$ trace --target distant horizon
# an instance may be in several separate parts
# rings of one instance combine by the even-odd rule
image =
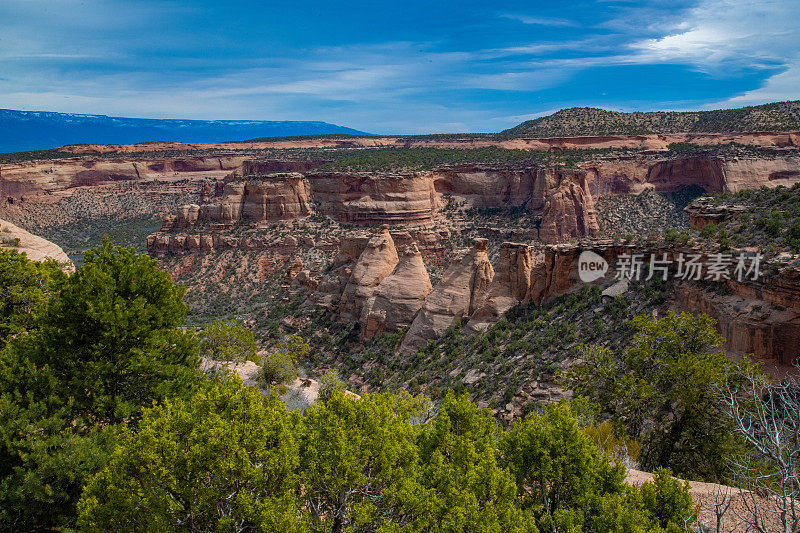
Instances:
[[[302,4],[272,0],[232,0],[224,5],[210,0],[5,0],[0,6],[0,108],[150,119],[192,120],[317,121],[379,134],[425,134],[459,132],[496,132],[564,108],[589,107],[625,112],[706,110],[732,108],[800,98],[800,23],[795,0],[641,0],[582,0],[556,5],[545,1],[488,3],[472,0],[377,5],[357,0],[343,5],[313,0]]]
[[[300,120],[239,119],[196,119],[177,117],[165,117],[161,118],[122,116],[109,115],[100,113],[78,113],[44,110],[40,109],[32,110],[13,109],[0,107],[0,112],[6,111],[26,113],[35,113],[92,117],[115,119],[150,121],[168,121],[218,123],[226,124],[237,123],[257,124],[270,123],[300,123],[310,124],[314,123],[340,127],[346,129],[355,129],[346,124],[333,124],[325,121],[315,120]],[[540,116],[535,118],[541,118],[563,111],[571,109],[594,109],[611,112],[629,113],[685,113],[732,110],[786,102],[800,102],[800,100],[782,100],[735,107],[722,107],[714,109],[689,109],[677,111],[656,108],[644,110],[626,111],[601,107],[585,106],[573,106],[562,108]],[[432,135],[463,134],[496,134],[503,130],[497,131],[449,131],[412,134],[392,132],[377,133],[373,132],[358,131],[354,133],[331,133],[288,135],[283,137],[307,136],[348,135],[356,136],[363,135],[369,136]],[[165,142],[188,142],[184,141],[154,140],[138,142],[135,144]],[[536,119],[531,118],[512,125],[508,129],[528,121]],[[237,139],[235,140],[217,142],[243,142]],[[283,136],[275,136],[279,138]]]

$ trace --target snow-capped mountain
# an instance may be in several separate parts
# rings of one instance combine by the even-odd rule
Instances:
[[[365,135],[364,132],[324,122],[310,121],[200,120],[124,118],[96,115],[0,109],[0,152],[8,152],[47,149],[69,144],[87,143],[92,144],[125,144],[156,141],[195,142],[216,142],[245,140],[262,137],[278,137],[302,135],[343,134]]]

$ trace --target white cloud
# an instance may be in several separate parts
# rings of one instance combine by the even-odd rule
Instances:
[[[651,62],[684,62],[708,68],[759,67],[784,63],[795,56],[800,36],[798,24],[798,4],[793,0],[773,0],[759,1],[737,0],[701,0],[697,6],[687,11],[682,20],[662,36],[634,42],[631,46],[640,60]]]
[[[789,62],[788,68],[782,72],[768,78],[761,88],[748,91],[734,97],[703,106],[708,109],[745,106],[785,100],[795,100],[800,99],[800,56]]]
[[[689,10],[682,21],[667,34],[657,38],[642,40],[632,44],[634,61],[644,63],[685,63],[713,75],[724,76],[747,70],[761,70],[777,72],[768,77],[761,88],[749,91],[734,97],[703,106],[709,108],[763,103],[771,101],[800,98],[800,56],[797,52],[800,38],[800,5],[794,0],[749,1],[745,0],[702,0],[697,6]]]

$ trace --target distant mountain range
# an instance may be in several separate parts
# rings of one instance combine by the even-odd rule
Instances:
[[[201,143],[246,140],[261,137],[279,137],[305,135],[343,134],[368,135],[364,132],[324,122],[311,121],[199,120],[123,118],[97,115],[12,110],[0,109],[0,152],[10,152],[48,149],[68,144],[126,144],[156,141],[164,141]]]
[[[594,108],[568,108],[547,116],[524,122],[500,133],[503,137],[564,137],[579,136],[687,133],[725,133],[736,132],[800,130],[800,101],[786,101],[742,108],[706,111],[676,112],[617,112]]]

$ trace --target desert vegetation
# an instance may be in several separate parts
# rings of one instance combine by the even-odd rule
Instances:
[[[773,188],[748,189],[734,193],[720,194],[709,197],[708,202],[715,207],[736,207],[741,210],[721,222],[703,227],[699,234],[703,239],[713,242],[724,248],[749,246],[756,247],[761,251],[774,255],[782,251],[800,253],[800,185],[796,184],[791,187],[780,186]]]

